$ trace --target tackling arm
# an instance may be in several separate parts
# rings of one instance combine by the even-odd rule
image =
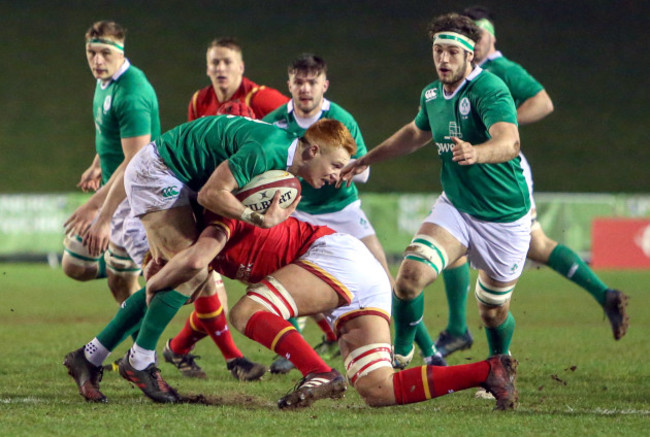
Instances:
[[[209,274],[208,267],[209,263],[214,259],[223,248],[227,241],[227,234],[220,226],[208,226],[200,235],[196,242],[191,246],[183,250],[177,254],[159,271],[147,280],[147,294],[154,293],[166,289],[175,289],[182,284],[196,277],[199,282],[203,282]]]
[[[341,172],[341,176],[337,185],[338,187],[343,181],[350,182],[355,175],[363,173],[369,165],[415,152],[429,142],[433,134],[429,131],[423,131],[416,126],[414,120],[408,124],[404,126],[383,142],[371,150],[365,155],[354,161],[349,163]]]

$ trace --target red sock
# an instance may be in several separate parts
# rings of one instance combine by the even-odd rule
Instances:
[[[310,373],[320,373],[332,371],[331,369],[316,353],[312,348],[289,322],[269,312],[263,311],[258,311],[250,317],[245,330],[245,335],[261,344],[279,355],[288,359],[305,376]]]
[[[393,375],[394,394],[397,404],[407,404],[423,401],[479,385],[486,380],[489,373],[489,365],[485,360],[477,363],[445,367],[435,366],[423,366],[409,369],[398,372]]]
[[[337,336],[336,335],[327,321],[328,320],[324,317],[316,321],[321,330],[325,333],[326,337],[326,340],[331,342],[337,340]]]
[[[198,341],[207,336],[207,333],[203,330],[197,317],[195,311],[193,311],[188,318],[183,328],[170,342],[170,349],[177,354],[186,354],[190,352]]]
[[[227,324],[226,316],[218,296],[216,294],[212,296],[200,297],[194,302],[195,310],[197,314],[200,325],[203,329],[209,335],[220,350],[226,361],[244,356],[235,344]]]

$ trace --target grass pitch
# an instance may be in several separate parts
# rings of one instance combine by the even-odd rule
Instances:
[[[103,280],[82,284],[66,278],[60,270],[41,265],[0,264],[0,435],[30,435],[198,435],[239,436],[390,435],[499,436],[522,435],[647,435],[650,418],[650,368],[648,364],[650,323],[650,272],[599,272],[605,282],[630,294],[631,329],[621,341],[613,341],[609,325],[596,302],[583,290],[548,269],[526,270],[517,287],[511,308],[518,324],[511,352],[520,361],[518,383],[521,404],[516,412],[492,412],[493,402],[474,399],[472,389],[418,404],[380,409],[367,408],[352,388],[342,401],[321,400],[308,409],[292,412],[278,411],[275,402],[301,378],[297,370],[285,375],[266,375],[262,382],[244,383],[232,379],[219,352],[208,338],[198,344],[195,352],[203,357],[198,362],[210,376],[206,381],[183,378],[170,364],[159,363],[166,380],[184,394],[204,394],[217,400],[217,405],[156,405],[114,372],[106,373],[100,387],[110,400],[106,405],[86,404],[62,364],[64,355],[93,338],[112,317],[117,308]],[[426,290],[425,319],[434,336],[446,326],[446,304],[441,281]],[[468,305],[469,326],[476,340],[472,349],[450,356],[451,365],[485,358],[487,346],[472,297]],[[270,364],[274,354],[235,332],[236,342],[248,358]],[[163,340],[175,335],[192,309],[185,307],[165,332]],[[312,345],[320,341],[317,326],[309,321],[304,334]],[[231,305],[241,295],[244,287],[228,281]],[[130,344],[128,340],[110,356],[114,359],[123,355]],[[342,371],[340,357],[330,363]]]

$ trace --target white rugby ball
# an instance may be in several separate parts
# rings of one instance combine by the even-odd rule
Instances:
[[[246,206],[250,207],[254,212],[264,213],[270,205],[276,191],[280,191],[280,207],[287,208],[300,195],[301,187],[299,180],[290,173],[282,170],[270,170],[255,177],[247,184],[239,190],[235,192],[235,196]]]

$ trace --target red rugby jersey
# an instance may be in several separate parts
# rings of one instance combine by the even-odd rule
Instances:
[[[235,101],[238,100],[244,103],[252,109],[257,119],[260,119],[280,106],[288,102],[290,99],[275,89],[263,85],[259,85],[243,76],[241,85],[234,94],[228,101]],[[219,107],[227,101],[219,102],[213,87],[214,86],[210,85],[195,92],[188,106],[188,122],[207,115],[215,115]]]
[[[229,278],[251,283],[255,283],[282,267],[292,263],[306,252],[315,240],[323,236],[335,233],[335,231],[325,226],[317,226],[300,221],[292,217],[269,229],[263,229],[238,220],[213,215],[206,218],[206,223],[221,226],[227,230],[229,237],[225,246],[217,257],[211,263],[211,267],[219,273]]]

